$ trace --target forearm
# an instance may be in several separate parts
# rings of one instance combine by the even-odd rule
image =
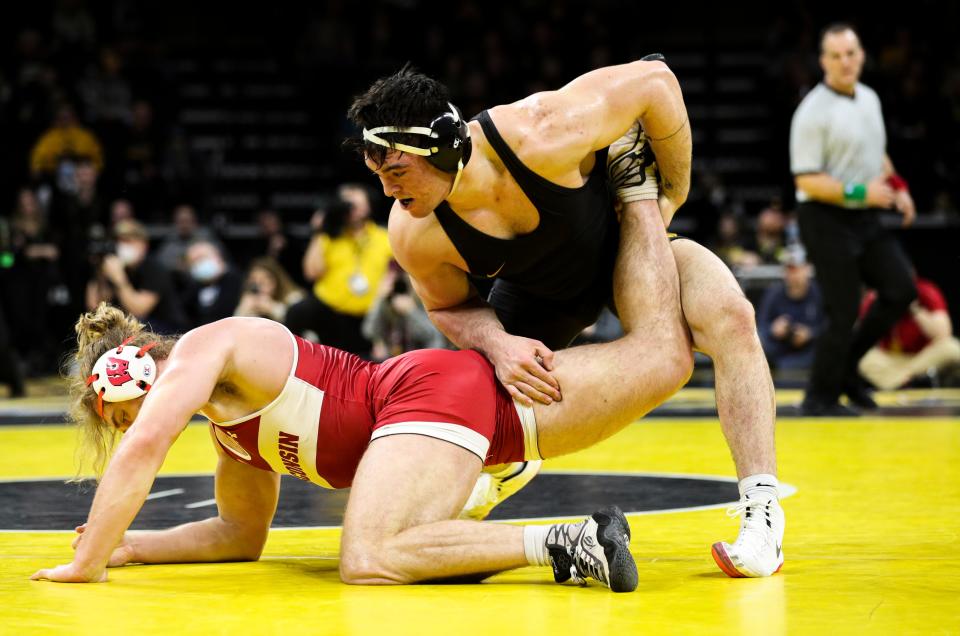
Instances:
[[[106,566],[114,547],[120,543],[122,537],[144,502],[166,453],[167,446],[161,451],[147,444],[131,439],[128,444],[121,444],[97,490],[87,522],[87,528],[73,560],[77,565],[90,572],[101,571]]]
[[[135,531],[126,533],[126,542],[131,550],[128,562],[145,563],[181,563],[256,560],[260,555],[267,533],[245,532],[240,528],[225,521],[218,516],[200,521],[188,523],[162,531]]]
[[[437,328],[455,345],[461,349],[476,349],[484,353],[488,353],[492,341],[505,333],[505,329],[492,308],[478,298],[474,298],[451,308],[429,310],[428,315]]]
[[[315,235],[311,241],[304,255],[302,265],[304,277],[308,282],[313,282],[322,277],[326,269],[325,258],[321,235]]]
[[[152,292],[142,291],[137,290],[128,282],[126,281],[115,286],[118,300],[124,309],[138,318],[142,319],[152,311],[158,302],[158,295]]]
[[[676,209],[686,201],[690,189],[692,157],[692,134],[687,112],[679,85],[671,74],[672,81],[664,81],[658,84],[656,99],[640,120],[641,125],[646,133],[657,161],[660,178],[661,193],[673,207],[668,210],[660,209],[667,226]]]
[[[952,334],[952,325],[949,315],[944,311],[930,311],[921,309],[914,312],[913,316],[924,335],[931,340],[935,340],[943,338],[949,338]]]
[[[844,184],[839,180],[825,173],[818,174],[804,175],[797,178],[797,187],[805,193],[811,200],[838,206],[844,206],[845,202],[844,193]]]

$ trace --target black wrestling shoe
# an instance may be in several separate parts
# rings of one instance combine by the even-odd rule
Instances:
[[[846,382],[843,390],[851,404],[862,409],[873,410],[879,407],[873,398],[871,392],[864,381],[859,378]]]
[[[861,414],[857,410],[841,404],[837,401],[829,402],[814,398],[812,399],[808,397],[804,399],[799,409],[801,416],[808,417],[857,417]]]
[[[555,580],[559,584],[571,579],[579,585],[586,585],[586,578],[593,578],[616,592],[633,592],[638,584],[638,571],[632,555],[629,550],[630,534],[629,524],[620,509],[615,506],[599,510],[579,525],[579,532],[572,539],[572,545],[568,547],[562,544],[547,544]]]

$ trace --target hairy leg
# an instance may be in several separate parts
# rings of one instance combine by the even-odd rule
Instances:
[[[681,301],[685,318],[690,329],[695,347],[711,357],[714,362],[717,406],[722,429],[733,457],[739,479],[759,473],[776,475],[774,433],[776,412],[774,389],[768,365],[758,337],[753,309],[730,270],[711,251],[692,241],[680,239],[671,242],[680,277]]]
[[[403,434],[383,437],[373,441],[361,461],[355,476],[345,516],[341,550],[340,574],[345,583],[373,585],[410,583],[429,580],[448,580],[486,574],[529,565],[523,548],[523,527],[455,519],[471,491],[481,468],[480,458],[465,449],[444,441],[424,436]]]
[[[540,450],[544,457],[557,456],[590,446],[614,434],[667,399],[687,381],[692,370],[692,359],[688,333],[681,316],[677,267],[664,232],[656,201],[640,201],[624,205],[621,216],[621,239],[614,279],[614,297],[626,335],[614,342],[573,348],[556,353],[555,372],[564,393],[564,401],[547,406],[535,404]]]

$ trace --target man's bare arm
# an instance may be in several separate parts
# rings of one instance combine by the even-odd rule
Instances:
[[[638,120],[653,147],[660,170],[663,193],[673,204],[674,209],[684,202],[689,192],[692,149],[692,140],[687,113],[679,83],[665,63],[657,61],[638,61],[627,64],[597,69],[579,77],[557,91],[538,93],[509,107],[518,111],[521,127],[524,119],[529,120],[524,136],[542,147],[542,153],[524,153],[536,162],[535,154],[543,157],[543,166],[531,165],[534,170],[546,166],[550,170],[565,170],[578,165],[591,153],[608,146],[622,136]]]
[[[414,290],[420,298],[431,320],[450,341],[460,349],[475,349],[483,353],[497,368],[497,376],[512,396],[529,405],[532,399],[545,403],[561,399],[558,384],[549,372],[552,367],[553,352],[539,341],[508,334],[493,309],[478,296],[465,271],[454,265],[444,247],[444,238],[434,233],[429,221],[414,219],[396,207],[390,218],[388,230],[395,258],[410,276]]]

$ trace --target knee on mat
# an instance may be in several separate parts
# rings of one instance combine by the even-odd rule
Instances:
[[[379,585],[403,583],[407,583],[389,569],[380,557],[385,550],[369,543],[368,545],[358,546],[343,550],[340,557],[339,570],[340,579],[343,583],[351,585]]]

